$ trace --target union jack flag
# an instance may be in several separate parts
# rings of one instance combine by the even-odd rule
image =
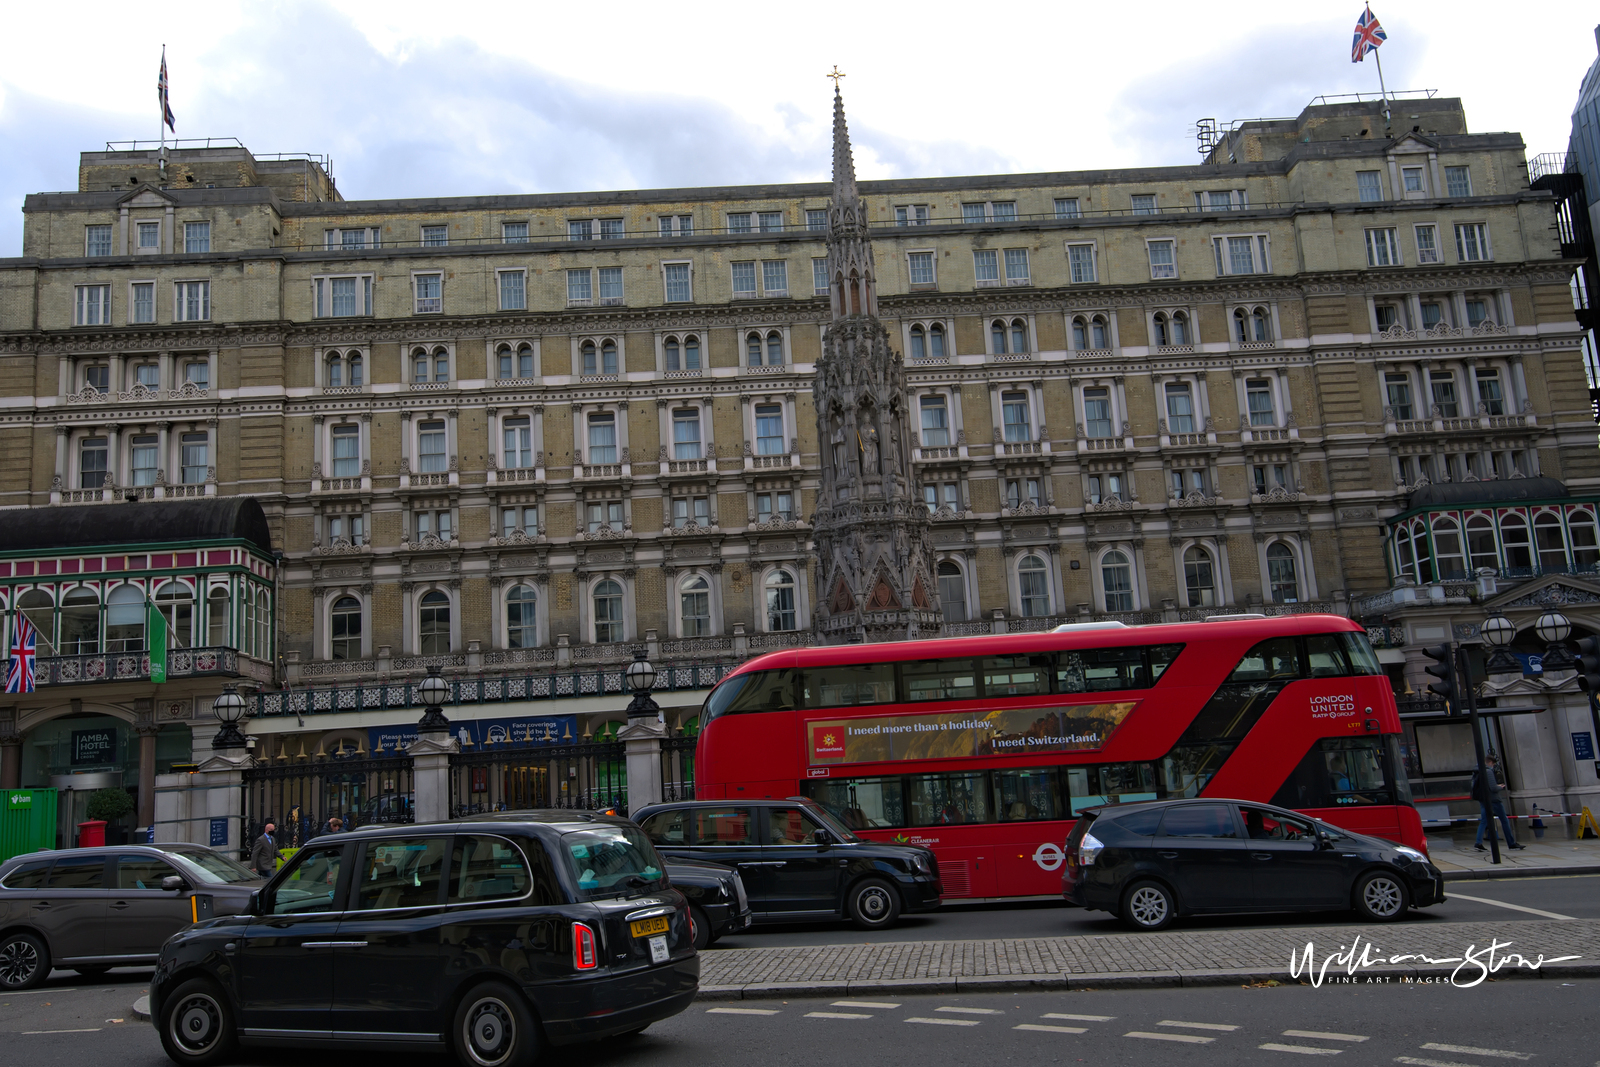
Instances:
[[[169,87],[166,61],[163,47],[158,86],[158,99],[161,109],[164,124],[175,133],[175,117],[170,107],[169,100]]]
[[[1388,37],[1371,10],[1369,4],[1355,26],[1352,48],[1352,62],[1362,62],[1367,53],[1377,49]]]
[[[4,689],[5,693],[30,693],[35,691],[36,645],[36,629],[26,616],[18,612]]]

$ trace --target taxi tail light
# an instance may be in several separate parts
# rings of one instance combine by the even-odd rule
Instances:
[[[598,954],[595,932],[584,923],[573,922],[572,926],[574,953],[574,967],[579,971],[598,968]]]

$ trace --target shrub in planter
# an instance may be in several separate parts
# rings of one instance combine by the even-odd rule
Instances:
[[[91,820],[100,820],[114,824],[133,812],[135,805],[133,799],[126,790],[119,788],[105,788],[96,791],[90,795],[87,807],[87,818]]]

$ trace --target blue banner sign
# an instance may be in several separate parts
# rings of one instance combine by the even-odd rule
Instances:
[[[452,720],[449,732],[466,750],[470,740],[472,750],[480,749],[486,744],[496,747],[503,745],[557,745],[581,743],[575,716],[542,716],[534,717],[468,720]],[[412,723],[369,728],[369,746],[375,756],[381,747],[384,752],[391,753],[408,749],[418,736],[417,725]]]

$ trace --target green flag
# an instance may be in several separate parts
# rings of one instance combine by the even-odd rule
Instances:
[[[148,643],[150,663],[150,682],[163,684],[166,680],[167,658],[167,644],[166,619],[155,605],[150,604],[147,625]]]

